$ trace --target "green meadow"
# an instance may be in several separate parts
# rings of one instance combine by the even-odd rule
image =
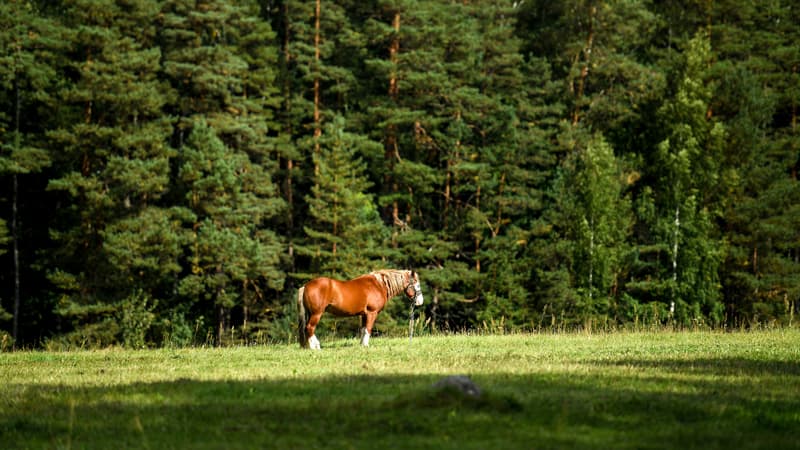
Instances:
[[[0,354],[0,446],[7,448],[109,449],[113,448],[190,449],[423,448],[439,449],[656,448],[772,448],[800,448],[800,331],[787,329],[749,332],[628,332],[600,334],[451,335],[372,339],[370,348],[361,348],[355,339],[322,340],[323,350],[317,353],[286,344],[249,347],[55,352],[23,352]],[[484,392],[476,398],[431,386],[441,378],[456,374],[468,375]]]

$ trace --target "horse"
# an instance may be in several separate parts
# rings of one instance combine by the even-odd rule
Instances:
[[[361,325],[360,335],[361,345],[365,347],[369,346],[369,340],[375,320],[388,301],[402,292],[418,306],[423,304],[423,296],[420,285],[418,273],[410,270],[386,270],[374,271],[348,281],[341,281],[325,277],[314,278],[299,289],[297,298],[298,318],[298,339],[301,347],[320,350],[320,343],[315,334],[315,329],[323,313],[327,311],[337,316],[361,316]]]

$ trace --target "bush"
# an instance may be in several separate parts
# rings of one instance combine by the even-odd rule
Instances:
[[[133,293],[122,302],[118,311],[118,318],[122,340],[123,347],[136,349],[146,347],[146,339],[147,333],[156,317],[152,312],[157,302],[151,300],[149,296],[139,289]]]
[[[12,336],[6,331],[0,330],[0,352],[4,352],[9,351],[14,348],[14,340]]]
[[[188,347],[194,344],[196,326],[193,326],[186,317],[184,312],[179,310],[174,310],[170,312],[169,317],[161,320],[158,324],[158,329],[157,333],[161,336],[161,345],[165,347],[176,348]],[[202,329],[203,316],[197,320],[197,326]]]
[[[99,322],[81,326],[73,331],[50,339],[45,342],[45,349],[48,351],[65,351],[79,349],[90,349],[107,347],[115,345],[119,343],[118,339],[120,331],[120,327],[116,320],[109,318]]]

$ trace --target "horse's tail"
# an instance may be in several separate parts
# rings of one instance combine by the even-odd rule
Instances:
[[[306,325],[307,321],[306,312],[304,304],[304,296],[305,286],[302,286],[298,291],[297,303],[298,321],[298,341],[301,347],[305,347],[307,345],[306,330]]]

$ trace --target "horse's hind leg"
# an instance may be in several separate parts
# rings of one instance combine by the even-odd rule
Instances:
[[[362,314],[361,319],[361,327],[359,331],[359,338],[362,346],[368,346],[369,334],[366,327],[367,323],[367,316]]]
[[[372,312],[367,312],[362,318],[362,325],[363,325],[361,337],[361,345],[365,347],[369,347],[369,341],[372,329],[378,313]]]
[[[306,332],[305,334],[307,337],[308,348],[317,350],[321,349],[320,343],[315,334],[315,329],[322,316],[322,312],[317,314],[313,314],[310,316],[306,326]]]

